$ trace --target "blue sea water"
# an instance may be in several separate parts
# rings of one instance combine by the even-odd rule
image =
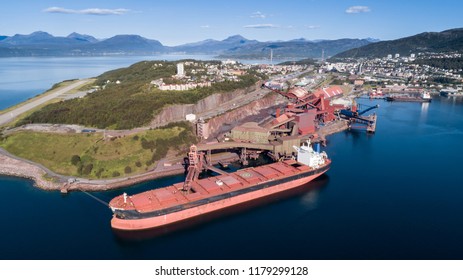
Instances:
[[[221,217],[156,237],[134,236],[137,240],[123,238],[115,234],[110,227],[111,212],[107,207],[81,192],[73,192],[67,195],[39,190],[28,180],[0,176],[0,259],[463,259],[463,218],[463,189],[461,185],[461,161],[463,157],[463,100],[435,96],[431,104],[407,103],[389,103],[382,101],[361,100],[361,104],[380,104],[376,134],[368,135],[363,131],[346,131],[328,137],[327,153],[333,161],[331,169],[323,176],[306,186],[296,194]],[[129,194],[182,181],[184,176],[174,176],[151,181],[121,190],[93,194],[106,202],[124,191]]]

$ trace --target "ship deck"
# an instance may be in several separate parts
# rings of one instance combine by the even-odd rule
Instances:
[[[192,183],[191,191],[187,193],[182,190],[184,182],[173,185],[144,192],[127,197],[126,203],[124,203],[124,199],[122,195],[115,198],[110,202],[110,206],[118,209],[129,210],[134,210],[141,213],[145,213],[160,210],[174,206],[199,201],[203,199],[244,189],[262,183],[280,179],[302,173],[308,172],[314,170],[307,166],[299,164],[294,160],[288,160],[286,161],[273,163],[267,165],[242,169],[235,172],[197,180]]]

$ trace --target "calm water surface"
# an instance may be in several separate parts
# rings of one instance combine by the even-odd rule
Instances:
[[[0,221],[2,232],[0,239],[0,259],[463,259],[463,218],[463,189],[460,182],[463,153],[463,100],[435,97],[431,104],[371,102],[367,100],[360,101],[368,104],[379,103],[377,134],[368,136],[365,132],[343,132],[329,137],[326,149],[333,161],[332,168],[322,177],[307,186],[305,190],[291,197],[278,200],[162,236],[134,241],[118,237],[110,229],[111,214],[109,209],[83,193],[75,192],[66,195],[38,190],[27,180],[0,176]],[[141,184],[122,190],[94,194],[101,199],[107,201],[124,191],[129,194],[182,181],[184,176],[175,176]]]
[[[463,189],[460,182],[463,132],[463,102],[436,97],[431,104],[397,103],[380,102],[377,133],[369,136],[362,132],[346,132],[331,136],[326,150],[334,162],[327,175],[307,186],[306,191],[290,197],[159,237],[138,241],[121,240],[111,230],[109,224],[111,216],[109,209],[82,193],[75,192],[66,195],[38,190],[27,180],[5,177],[0,178],[0,206],[2,233],[0,240],[0,258],[9,259],[247,259],[463,259],[463,221],[460,216],[463,211]],[[123,191],[133,193],[183,180],[182,175],[157,180],[122,190],[94,194],[106,202]]]

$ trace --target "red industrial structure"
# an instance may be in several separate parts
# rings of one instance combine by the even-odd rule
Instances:
[[[353,127],[366,128],[367,132],[374,132],[376,127],[376,115],[367,116],[363,116],[363,114],[373,109],[378,108],[378,106],[363,106],[368,108],[359,111],[358,105],[354,101],[351,108],[347,108],[343,105],[337,105],[331,104],[331,99],[339,96],[343,94],[341,86],[332,86],[319,89],[314,92],[309,92],[301,87],[297,87],[291,88],[286,92],[274,89],[263,84],[262,87],[265,87],[284,96],[290,100],[283,115],[279,110],[277,113],[277,117],[274,122],[282,121],[285,119],[293,118],[298,126],[297,131],[299,135],[304,135],[314,133],[317,124],[324,124],[335,120],[338,116],[349,121],[349,127]],[[286,121],[281,123],[286,123]]]
[[[336,119],[336,115],[335,112],[345,108],[343,105],[332,105],[329,99],[343,94],[342,90],[339,86],[335,86],[324,88],[312,93],[301,87],[294,87],[285,92],[267,86],[264,84],[261,86],[267,88],[284,96],[290,100],[290,101],[285,109],[285,113],[283,114],[278,110],[275,118],[276,123],[286,121],[286,119],[293,118],[298,125],[298,130],[299,134],[303,135],[315,132],[316,125],[320,123],[327,123]]]

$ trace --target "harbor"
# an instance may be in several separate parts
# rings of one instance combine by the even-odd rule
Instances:
[[[0,45],[0,207],[2,231],[0,245],[0,268],[7,278],[87,279],[102,275],[113,280],[121,278],[192,279],[303,278],[313,280],[352,279],[458,279],[463,272],[463,218],[463,189],[460,182],[463,132],[463,28],[460,23],[463,1],[423,1],[418,4],[407,1],[296,1],[292,2],[224,1],[121,1],[112,4],[107,1],[43,3],[26,0],[5,3]]]
[[[373,257],[381,259],[427,259],[432,258],[459,259],[463,250],[459,239],[463,232],[463,223],[454,215],[455,211],[463,211],[460,199],[462,194],[455,176],[458,172],[459,154],[451,151],[458,149],[463,128],[462,102],[436,96],[429,107],[414,103],[389,103],[382,100],[376,101],[361,100],[368,105],[379,104],[377,128],[374,135],[361,131],[345,131],[327,136],[326,151],[333,163],[328,173],[287,197],[274,198],[271,203],[246,208],[242,211],[224,214],[218,219],[199,221],[191,226],[156,237],[135,235],[132,241],[115,236],[108,224],[112,214],[105,205],[96,202],[83,193],[76,191],[63,196],[58,192],[44,192],[35,188],[29,180],[1,176],[0,196],[10,198],[0,205],[0,211],[12,213],[3,217],[3,222],[11,226],[4,228],[0,245],[10,258],[21,259],[41,258],[102,259],[162,259],[243,258],[243,247],[247,248],[246,257],[251,259],[274,258],[317,259],[367,259]],[[106,202],[126,192],[132,194],[183,182],[184,175],[180,174],[134,185],[129,188],[91,193]],[[57,222],[62,225],[51,231],[43,229]],[[285,242],[275,243],[282,236],[291,236]],[[448,165],[434,165],[435,160],[451,163]],[[441,144],[442,149],[436,149],[436,140]],[[28,238],[30,231],[34,230],[34,238]],[[433,167],[433,172],[422,172]],[[272,250],[268,250],[268,244],[273,244]]]
[[[394,192],[401,195],[409,181],[399,182],[404,166],[396,163],[397,158],[385,153],[387,146],[409,158],[418,159],[422,156],[406,149],[410,127],[423,127],[437,115],[451,112],[445,109],[459,104],[443,96],[433,96],[431,106],[429,102],[386,102],[383,94],[373,98],[358,97],[361,91],[348,86],[329,85],[330,74],[320,75],[309,84],[298,81],[311,80],[306,77],[294,79],[295,74],[285,81],[287,88],[273,87],[285,82],[263,81],[249,91],[234,93],[218,107],[213,97],[204,113],[193,116],[181,115],[183,119],[190,118],[198,141],[196,146],[203,159],[192,165],[195,157],[185,157],[184,153],[162,158],[154,168],[144,173],[127,175],[112,179],[91,179],[60,175],[29,162],[23,161],[7,153],[1,155],[9,165],[2,169],[4,174],[26,177],[47,190],[61,190],[60,194],[52,192],[52,200],[61,205],[62,200],[71,201],[71,210],[61,213],[81,224],[90,223],[89,228],[100,229],[108,239],[94,248],[110,248],[109,256],[123,258],[129,253],[112,251],[120,244],[131,244],[138,242],[154,250],[163,250],[155,241],[164,240],[169,244],[186,242],[187,236],[209,236],[209,231],[215,234],[228,236],[234,247],[242,236],[226,235],[232,228],[251,228],[252,238],[258,239],[254,225],[256,218],[264,213],[277,219],[264,222],[277,225],[261,225],[273,239],[280,235],[294,235],[293,230],[299,228],[306,233],[311,230],[301,223],[321,228],[327,226],[321,221],[333,218],[337,224],[326,229],[346,231],[342,221],[333,216],[328,208],[351,208],[350,201],[354,201],[356,206],[348,212],[354,225],[374,218],[352,217],[361,211],[362,201],[375,201],[379,206],[397,199],[383,192],[392,189],[381,184],[379,189],[368,184],[383,176],[384,169],[398,174],[381,183],[395,186]],[[71,125],[29,124],[5,133],[38,132],[78,135],[109,143],[127,137],[135,141],[135,136],[149,130],[150,126],[131,130],[110,130]],[[294,184],[276,184],[280,191],[273,191],[271,184],[278,178],[284,181],[290,167],[301,168],[295,147],[303,147],[309,140],[315,151],[326,151],[330,164],[317,178],[309,176],[310,182],[291,180]],[[329,238],[324,238],[316,233],[311,238],[320,239],[328,250],[315,250],[311,256],[318,259],[328,252],[334,256],[343,257],[326,242],[334,242]],[[83,204],[89,213],[104,213],[91,219],[76,212],[72,203]],[[135,212],[143,217],[156,220],[148,223],[125,223],[124,217],[136,218]],[[33,188],[30,181],[5,177],[6,184],[27,184],[29,192]],[[79,256],[105,256],[100,252],[94,251],[86,252],[75,249]],[[366,247],[348,257],[366,257],[370,251]],[[249,199],[233,201],[233,194],[249,193]],[[347,230],[350,243],[360,244],[354,233]],[[258,241],[257,249],[250,254],[252,258],[262,258]],[[240,175],[241,171],[264,183],[258,184]],[[380,217],[384,208],[366,207]],[[227,245],[223,249],[238,257],[239,253]],[[151,125],[156,129],[164,120],[158,117]],[[121,218],[110,227],[107,223],[117,215]],[[296,234],[294,242],[300,243],[306,236]],[[66,253],[56,248],[50,257]],[[414,115],[414,123],[402,123],[400,119],[407,120]],[[426,160],[422,160],[416,168],[425,169]],[[58,213],[45,212],[49,216],[59,220]],[[283,248],[279,248],[278,257],[289,252]],[[178,209],[193,209],[188,214],[180,213]],[[366,165],[378,167],[367,171],[361,168]],[[307,221],[301,218],[301,213],[309,213]],[[423,130],[414,131],[421,140]],[[213,199],[216,204],[199,204]],[[150,258],[162,257],[154,253],[149,253]],[[112,218],[108,203],[116,214]],[[354,187],[348,187],[346,182],[355,182]],[[321,211],[320,221],[314,212]],[[384,230],[381,224],[374,224],[380,230]],[[298,257],[305,258],[308,253],[301,253]],[[215,206],[207,212],[205,206]],[[377,198],[382,194],[388,201]],[[339,197],[345,197],[346,201],[339,202]],[[292,187],[281,190],[280,185]],[[188,257],[194,258],[199,256],[192,253]],[[386,256],[392,256],[395,252],[391,251]],[[140,256],[143,252],[139,251],[134,254]],[[126,215],[125,210],[134,211]],[[349,248],[335,242],[337,246]],[[418,94],[410,92],[402,95]]]

